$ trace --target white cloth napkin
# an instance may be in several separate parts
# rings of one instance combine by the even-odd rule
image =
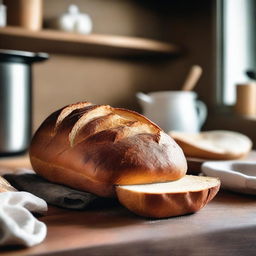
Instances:
[[[2,192],[0,195],[0,246],[7,245],[17,245],[32,246],[37,244],[43,241],[46,236],[47,230],[46,225],[35,218],[31,212],[41,213],[47,211],[47,205],[45,201],[27,192]]]

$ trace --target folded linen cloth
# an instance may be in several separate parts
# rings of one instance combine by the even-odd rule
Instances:
[[[63,185],[52,183],[46,180],[34,173],[30,170],[23,169],[15,172],[17,174],[8,174],[4,175],[4,178],[9,181],[12,186],[19,190],[23,190],[31,193],[43,199],[48,203],[55,206],[71,209],[84,209],[90,204],[98,198],[96,195],[86,192],[75,190]]]
[[[46,225],[35,218],[31,212],[35,212],[40,213],[47,211],[47,205],[45,201],[29,193],[25,192],[2,192],[0,195],[0,246],[11,245],[17,245],[32,246],[37,244],[43,241],[46,236],[47,230]]]

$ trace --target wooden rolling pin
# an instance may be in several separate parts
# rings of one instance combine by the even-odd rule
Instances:
[[[197,83],[199,79],[201,76],[202,72],[202,68],[200,66],[196,65],[193,65],[191,69],[182,87],[182,91],[192,91]]]

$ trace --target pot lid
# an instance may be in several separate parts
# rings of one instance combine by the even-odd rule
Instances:
[[[28,63],[36,62],[45,60],[49,58],[49,54],[40,52],[38,53],[26,51],[12,50],[0,49],[0,62],[4,62],[2,61],[9,62]]]

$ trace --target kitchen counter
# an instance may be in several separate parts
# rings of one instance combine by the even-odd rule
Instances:
[[[127,210],[116,202],[112,202],[107,206],[102,207],[96,206],[93,208],[83,211],[72,211],[50,207],[46,216],[38,217],[48,226],[48,233],[44,242],[34,247],[27,249],[10,247],[5,249],[1,248],[0,251],[1,256],[24,255],[115,255],[221,255],[254,255],[256,251],[256,245],[255,241],[256,233],[256,196],[251,196],[233,193],[225,191],[220,191],[216,197],[204,208],[195,214],[159,220],[142,218],[135,215]],[[10,163],[5,160],[0,161],[0,166],[6,165],[13,167],[14,159]],[[25,157],[21,162],[25,165],[30,165]]]

